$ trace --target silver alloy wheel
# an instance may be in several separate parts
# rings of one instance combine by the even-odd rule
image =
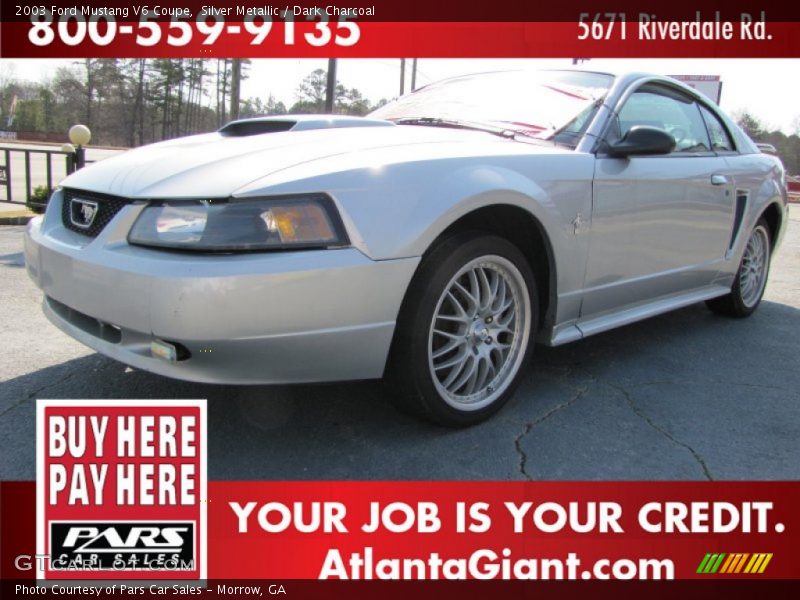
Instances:
[[[759,225],[753,231],[747,243],[739,273],[739,286],[742,301],[746,308],[752,308],[761,297],[767,278],[770,251],[768,234],[763,226]]]
[[[531,316],[531,303],[525,279],[514,264],[502,256],[486,255],[475,259],[464,265],[448,283],[437,304],[429,331],[428,354],[429,367],[437,390],[444,401],[458,410],[478,410],[494,402],[508,387],[518,372],[528,344]]]

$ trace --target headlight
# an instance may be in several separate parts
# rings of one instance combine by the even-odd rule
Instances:
[[[220,201],[166,201],[149,206],[143,210],[128,235],[128,242],[137,245],[204,251],[239,251],[300,248],[318,248],[342,246],[349,243],[340,217],[332,200],[323,195],[261,199],[231,199]]]

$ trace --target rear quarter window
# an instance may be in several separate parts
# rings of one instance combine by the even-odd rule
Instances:
[[[708,130],[713,151],[728,152],[735,151],[735,146],[729,133],[726,128],[716,115],[706,107],[701,105],[700,110]]]

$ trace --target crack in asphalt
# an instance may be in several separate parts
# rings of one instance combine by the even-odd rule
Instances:
[[[705,461],[696,450],[686,443],[681,441],[676,438],[665,429],[660,426],[641,410],[635,403],[631,394],[626,388],[621,385],[606,381],[606,385],[622,393],[626,400],[632,412],[650,426],[674,444],[688,450],[694,459],[701,468],[707,480],[714,481],[713,477]]]
[[[523,431],[515,438],[514,443],[516,451],[519,456],[518,469],[521,475],[530,481],[535,480],[527,470],[527,464],[528,458],[526,453],[522,447],[522,441],[535,427],[548,419],[554,414],[569,407],[585,395],[588,390],[588,385],[576,388],[575,394],[568,400],[555,406],[535,420],[526,423]]]

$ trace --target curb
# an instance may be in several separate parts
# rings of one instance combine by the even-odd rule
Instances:
[[[27,225],[27,223],[37,215],[29,213],[27,214],[7,216],[0,216],[0,226],[5,225]]]

